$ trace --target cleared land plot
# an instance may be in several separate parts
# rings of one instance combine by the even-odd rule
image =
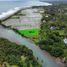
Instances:
[[[38,37],[39,33],[39,29],[27,29],[25,30],[18,30],[19,32],[20,33],[25,36],[30,37]]]

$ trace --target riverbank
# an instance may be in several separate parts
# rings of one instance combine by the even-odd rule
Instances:
[[[47,53],[46,54],[49,58],[53,59],[53,61],[61,67],[65,67],[64,63],[62,63],[62,60],[58,57],[51,56],[50,53],[46,52],[48,51],[43,51],[43,53]]]

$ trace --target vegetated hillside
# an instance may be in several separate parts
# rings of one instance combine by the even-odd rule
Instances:
[[[0,38],[0,65],[1,65],[1,67],[3,67],[3,65],[4,65],[4,67],[5,67],[6,64],[6,67],[11,67],[12,65],[16,65],[17,67],[42,67],[38,63],[33,56],[33,52],[29,49],[27,47],[24,46],[21,46],[14,43],[11,43],[11,42],[5,39]],[[9,63],[9,66],[8,66]],[[5,62],[6,62],[6,63]],[[5,63],[5,64],[4,64]]]
[[[66,38],[67,40],[67,19],[66,21],[67,17],[67,13],[66,15],[67,11],[67,8],[66,10],[67,6],[61,5],[63,6],[58,7],[60,6],[58,6],[44,7],[44,11],[43,16],[41,20],[41,26],[40,30],[41,28],[40,32],[39,45],[42,50],[46,50],[47,51],[52,55],[56,57],[66,58],[65,61],[66,63],[67,61],[67,43],[64,43],[64,39]]]

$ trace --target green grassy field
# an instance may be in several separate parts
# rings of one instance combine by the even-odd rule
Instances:
[[[18,30],[19,32],[20,33],[24,35],[24,36],[31,37],[38,37],[39,33],[39,29],[28,29],[24,30]]]

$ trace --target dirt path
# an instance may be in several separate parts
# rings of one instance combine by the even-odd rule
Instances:
[[[60,67],[64,67],[66,66],[62,63],[60,58],[56,58],[56,57],[50,55],[47,51],[43,51],[43,53],[47,53],[46,54],[49,58],[53,59],[53,61],[59,65]]]

